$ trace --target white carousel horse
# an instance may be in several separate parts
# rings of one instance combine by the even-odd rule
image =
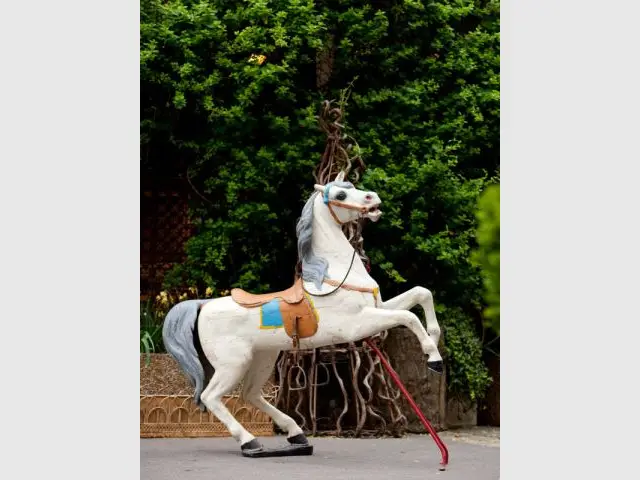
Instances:
[[[272,372],[279,353],[294,348],[311,349],[329,345],[359,341],[400,325],[409,328],[419,340],[429,368],[442,373],[442,359],[437,347],[440,335],[431,292],[423,287],[417,287],[386,301],[382,300],[377,283],[369,274],[342,231],[341,225],[364,217],[379,221],[381,200],[376,193],[357,190],[340,172],[336,180],[324,186],[315,184],[315,190],[305,205],[297,225],[298,250],[302,265],[302,276],[293,287],[282,292],[254,296],[236,288],[230,296],[207,300],[192,300],[179,303],[170,310],[165,320],[163,338],[167,350],[179,363],[195,387],[194,401],[202,408],[206,407],[227,427],[230,433],[241,445],[242,453],[249,457],[264,450],[261,444],[236,420],[223,403],[222,399],[242,382],[242,398],[271,417],[286,434],[291,446],[308,448],[303,454],[311,454],[311,447],[301,429],[293,419],[273,406],[262,397],[261,391]],[[426,315],[426,331],[416,315],[408,310],[420,304]],[[205,375],[205,367],[210,371],[212,365],[214,372],[210,380]]]

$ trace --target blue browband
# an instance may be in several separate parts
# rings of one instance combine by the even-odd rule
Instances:
[[[326,184],[324,189],[323,196],[323,200],[325,204],[328,204],[329,200],[329,195],[330,187],[334,185],[336,183],[334,182],[328,182],[330,183]]]
[[[323,193],[323,200],[325,204],[329,204],[329,192],[331,187],[336,184],[340,184],[338,185],[345,188],[355,188],[353,184],[350,182],[343,182],[333,181],[326,184]]]

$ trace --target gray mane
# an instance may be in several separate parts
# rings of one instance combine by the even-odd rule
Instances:
[[[315,255],[312,248],[312,242],[313,210],[315,198],[319,195],[319,192],[314,192],[308,200],[305,205],[296,226],[296,232],[298,239],[298,255],[302,264],[302,280],[313,282],[315,286],[320,289],[323,281],[327,274],[328,267],[328,263],[325,258]],[[335,181],[325,184],[325,194],[323,200],[327,201],[330,188],[334,186],[348,189],[355,188],[351,182],[343,181]]]
[[[312,247],[312,240],[313,212],[314,200],[320,192],[314,192],[306,203],[296,226],[296,232],[298,240],[298,255],[302,264],[302,280],[314,282],[315,286],[320,289],[328,269],[328,264],[327,260],[314,254]]]

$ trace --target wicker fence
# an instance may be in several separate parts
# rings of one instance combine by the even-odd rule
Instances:
[[[173,395],[169,396],[157,395],[140,395],[140,438],[147,438],[214,437],[228,437],[229,433],[226,427],[212,413],[201,411],[194,403],[191,395]],[[256,436],[269,436],[274,434],[273,423],[267,415],[241,401],[237,395],[224,397],[224,403],[237,420],[250,432]]]
[[[193,398],[193,387],[176,362],[167,354],[152,354],[148,365],[145,356],[140,356],[140,438],[218,437],[229,436],[228,429],[211,413],[201,411],[195,404]],[[232,392],[223,398],[223,402],[238,421],[253,434],[257,436],[269,436],[274,434],[273,422],[266,414],[240,399],[240,385]],[[276,399],[278,389],[273,381],[269,381],[263,388],[262,392],[265,399],[271,403]]]

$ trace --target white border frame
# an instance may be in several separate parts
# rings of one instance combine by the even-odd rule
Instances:
[[[99,3],[66,0],[53,2],[4,2],[0,14],[1,84],[0,127],[1,282],[2,314],[1,354],[2,382],[0,431],[3,439],[0,479],[44,478],[125,480],[139,478],[139,346],[137,339],[139,302],[139,3],[122,0]]]
[[[501,364],[501,477],[505,479],[635,478],[637,451],[637,341],[640,323],[639,203],[637,182],[640,156],[638,142],[640,83],[638,60],[638,2],[622,1],[603,2],[543,0],[529,1],[502,1],[501,64],[501,241],[501,355],[505,357]]]
[[[0,463],[1,478],[61,475],[66,479],[127,479],[139,476],[137,311],[139,290],[139,4],[122,0],[91,6],[85,2],[11,2],[3,6],[0,45],[3,59],[0,158],[0,204],[2,208],[2,384],[10,390],[0,394],[5,455]],[[639,83],[637,1],[502,1],[502,309],[501,436],[502,478],[635,478],[637,450],[637,345],[639,316],[638,139]],[[96,412],[104,421],[97,429]]]

